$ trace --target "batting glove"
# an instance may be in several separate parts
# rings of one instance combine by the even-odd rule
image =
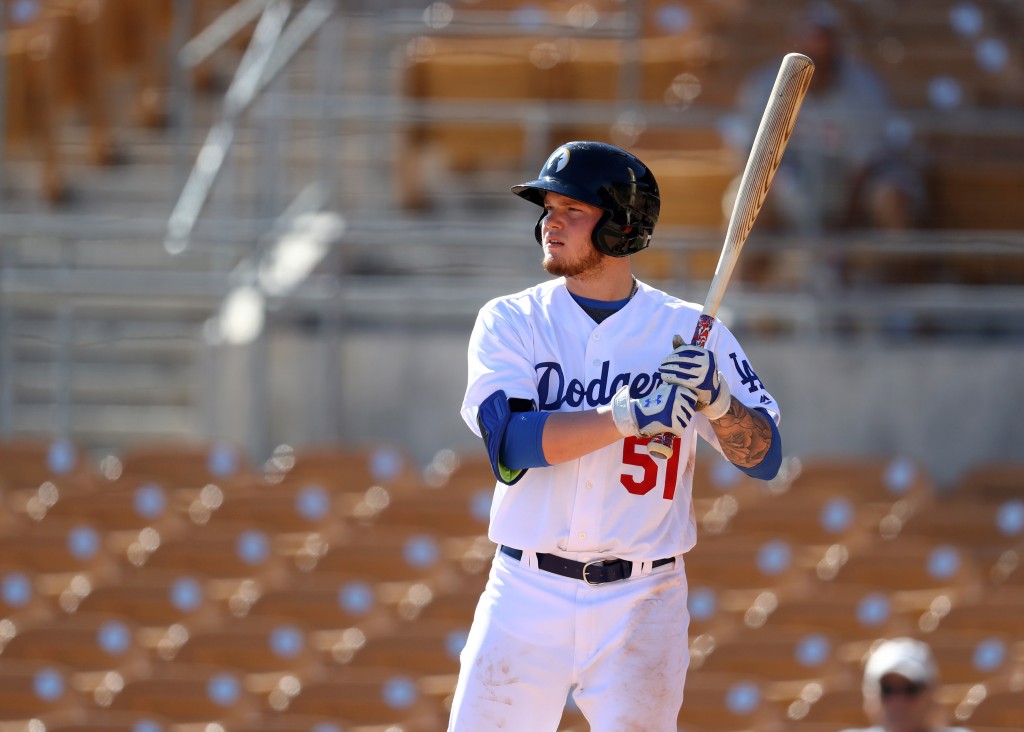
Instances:
[[[651,437],[666,432],[681,436],[692,419],[697,401],[695,393],[690,389],[669,384],[661,383],[648,395],[634,399],[630,398],[628,385],[621,388],[614,396],[612,402],[612,412],[615,425],[623,436]]]
[[[717,420],[727,412],[731,403],[731,395],[728,384],[718,369],[714,353],[706,348],[685,344],[680,336],[676,335],[673,339],[673,352],[664,359],[659,369],[662,379],[666,383],[691,389],[697,396],[697,410],[711,420]]]

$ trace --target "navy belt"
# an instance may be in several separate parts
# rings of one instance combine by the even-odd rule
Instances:
[[[537,553],[538,569],[572,579],[581,580],[591,586],[630,578],[633,562],[621,559],[599,560],[584,563],[551,554]],[[523,551],[502,544],[499,551],[518,561],[522,559]],[[674,556],[652,561],[652,569],[675,562]]]

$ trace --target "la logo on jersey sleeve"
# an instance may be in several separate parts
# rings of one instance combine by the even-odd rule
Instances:
[[[731,360],[743,386],[747,387],[749,393],[753,394],[760,390],[764,390],[763,382],[759,378],[747,359],[740,359],[736,352],[728,354]],[[761,395],[760,400],[761,404],[771,404],[773,401],[766,393]]]

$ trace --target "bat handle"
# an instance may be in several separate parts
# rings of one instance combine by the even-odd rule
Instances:
[[[654,458],[668,460],[674,453],[674,446],[675,436],[671,433],[662,433],[653,437],[647,445],[648,453]]]
[[[668,460],[674,453],[674,446],[675,436],[670,433],[662,433],[652,438],[647,446],[649,454],[654,458]],[[714,322],[714,316],[702,312],[699,318],[690,344],[704,347]],[[678,348],[680,344],[674,343],[674,347]]]

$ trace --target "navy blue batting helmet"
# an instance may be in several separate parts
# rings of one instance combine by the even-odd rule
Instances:
[[[626,151],[606,143],[587,141],[574,141],[562,145],[551,154],[542,168],[537,179],[514,186],[510,190],[523,198],[543,207],[546,192],[554,192],[600,208],[605,212],[592,232],[592,241],[598,251],[613,257],[624,257],[648,247],[660,212],[660,194],[654,175],[638,158]],[[541,224],[539,220],[535,230],[536,239],[541,242]]]

